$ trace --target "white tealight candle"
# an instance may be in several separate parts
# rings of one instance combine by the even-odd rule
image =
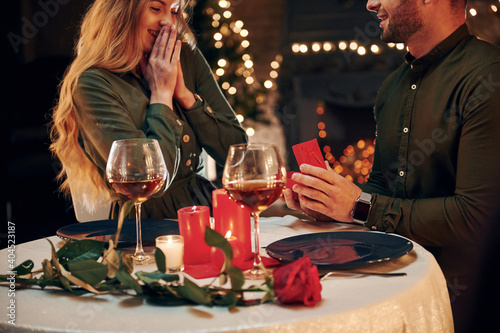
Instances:
[[[167,273],[176,273],[182,271],[184,268],[183,260],[184,250],[184,238],[179,235],[166,235],[164,236],[160,236],[156,238],[156,247],[160,249],[163,253],[165,257],[166,262],[165,263]]]

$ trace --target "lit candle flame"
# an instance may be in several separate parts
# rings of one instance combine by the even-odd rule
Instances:
[[[232,234],[230,230],[226,233],[225,238],[228,239],[230,238]]]
[[[168,238],[167,242],[169,246],[170,245],[173,243],[172,238]]]

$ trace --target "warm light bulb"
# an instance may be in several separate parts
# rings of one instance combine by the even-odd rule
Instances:
[[[272,88],[273,85],[272,81],[268,80],[267,79],[264,83],[264,87],[268,89]]]
[[[224,59],[219,59],[218,61],[218,65],[221,67],[225,67],[227,65],[227,61]]]
[[[329,50],[330,52],[333,48],[333,47],[332,43],[328,42],[325,42],[323,45],[323,49],[328,52]]]
[[[218,1],[220,2],[218,3],[221,8],[229,8],[230,6],[230,5],[229,1],[221,0],[222,1]]]
[[[252,128],[250,127],[246,129],[246,132],[247,136],[251,137],[252,136],[255,134],[255,130]]]

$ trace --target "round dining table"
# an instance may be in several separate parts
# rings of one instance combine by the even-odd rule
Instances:
[[[282,305],[277,301],[251,306],[229,309],[225,307],[208,307],[200,305],[166,306],[153,305],[140,298],[125,294],[86,294],[77,296],[58,289],[41,290],[37,287],[13,290],[7,285],[0,286],[0,332],[302,332],[426,332],[453,332],[453,321],[449,297],[444,276],[434,257],[420,245],[414,242],[411,251],[399,257],[361,267],[355,271],[386,273],[394,272],[407,273],[403,276],[381,276],[366,274],[335,274],[322,281],[321,301],[313,307],[297,305]],[[349,231],[370,232],[367,228],[355,224],[315,222],[288,215],[283,217],[262,217],[260,221],[260,240],[263,256],[267,255],[265,247],[273,242],[293,236],[316,233]],[[16,264],[32,258],[36,269],[41,268],[42,261],[50,258],[51,251],[49,242],[44,238],[16,245],[14,252],[7,249],[0,250],[0,275],[9,271],[9,258],[15,257]],[[49,239],[58,249],[67,241],[52,235]],[[156,271],[156,264],[139,267],[143,271]],[[208,284],[212,279],[192,279],[202,286]]]

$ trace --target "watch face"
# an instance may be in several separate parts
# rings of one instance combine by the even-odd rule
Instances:
[[[369,213],[371,206],[371,194],[363,192],[362,193],[360,197],[357,201],[353,214],[353,218],[355,221],[366,222],[368,218]]]

